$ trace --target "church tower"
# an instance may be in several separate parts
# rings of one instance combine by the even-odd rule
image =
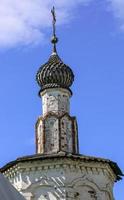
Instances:
[[[70,87],[74,80],[74,75],[70,67],[63,63],[63,62],[60,58],[57,53],[56,46],[58,39],[55,32],[55,21],[56,23],[55,12],[53,8],[52,12],[53,16],[53,36],[51,41],[53,44],[53,50],[48,62],[41,66],[36,75],[36,79],[38,83],[41,88],[39,95],[42,99],[43,116],[39,118],[36,124],[36,153],[46,154],[50,154],[62,152],[70,153],[75,154],[79,153],[77,135],[77,127],[76,118],[70,116],[70,99],[72,95],[72,90],[71,92]]]
[[[72,92],[70,88],[74,80],[74,75],[72,69],[62,61],[57,52],[56,47],[57,40],[55,26],[56,20],[55,11],[53,7],[52,11],[53,21],[53,36],[51,41],[53,45],[52,53],[48,61],[39,68],[36,77],[37,82],[40,87],[39,95],[42,100],[42,105],[43,111],[42,116],[39,117],[36,123],[35,131],[36,143],[36,154],[19,158],[16,160],[9,163],[2,168],[1,171],[9,180],[18,191],[24,196],[26,200],[114,200],[113,191],[114,182],[121,180],[122,172],[116,163],[106,159],[87,156],[79,154],[78,137],[78,131],[76,119],[75,117],[70,116],[70,99],[72,95]]]

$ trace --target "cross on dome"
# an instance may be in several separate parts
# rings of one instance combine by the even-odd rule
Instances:
[[[53,25],[53,35],[51,39],[51,41],[53,45],[53,50],[52,54],[57,54],[56,45],[57,41],[58,43],[58,38],[56,36],[56,18],[55,7],[53,7],[51,11],[53,19],[53,23],[52,21]]]
[[[53,88],[63,88],[68,90],[71,92],[70,88],[73,83],[74,79],[74,75],[72,69],[61,60],[57,53],[56,46],[57,41],[58,43],[58,39],[56,35],[56,28],[55,26],[56,22],[56,18],[55,9],[53,6],[53,8],[51,11],[53,19],[53,35],[51,41],[53,45],[53,50],[51,55],[47,62],[40,67],[36,75],[36,79],[38,84],[41,88],[40,92],[46,89]]]

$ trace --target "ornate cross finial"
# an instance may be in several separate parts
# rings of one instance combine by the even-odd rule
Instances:
[[[55,8],[53,7],[51,11],[53,19],[53,23],[52,21],[53,25],[53,35],[51,41],[53,44],[53,54],[56,54],[57,53],[56,48],[56,43],[58,42],[58,38],[56,36],[56,28],[55,23],[56,25],[56,19]]]

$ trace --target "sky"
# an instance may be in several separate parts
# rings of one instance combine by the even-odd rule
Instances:
[[[35,146],[34,142],[35,132],[35,124],[38,116],[42,114],[41,100],[38,96],[38,92],[39,88],[35,80],[36,73],[41,64],[45,63],[48,59],[51,53],[51,45],[50,40],[52,32],[51,25],[51,15],[50,10],[55,4],[57,16],[57,35],[59,38],[59,42],[57,46],[58,53],[62,60],[71,67],[75,75],[75,81],[72,87],[73,95],[71,99],[71,114],[77,117],[79,133],[80,153],[93,156],[107,158],[117,162],[120,168],[124,171],[124,91],[124,0],[118,0],[44,0],[20,0],[0,0],[0,87],[0,135],[1,139],[0,148],[0,165],[1,167],[10,161],[25,155],[32,155],[35,151]],[[122,200],[124,196],[124,180],[115,184],[114,193],[116,200]]]

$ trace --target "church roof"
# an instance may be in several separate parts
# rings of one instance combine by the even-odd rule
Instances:
[[[106,164],[110,164],[109,165],[113,172],[116,176],[116,181],[118,181],[122,179],[121,177],[124,176],[124,175],[121,170],[117,164],[117,163],[114,162],[108,159],[99,158],[97,157],[87,156],[79,154],[71,154],[62,152],[62,153],[48,155],[36,154],[28,156],[26,156],[18,158],[15,160],[11,162],[10,162],[3,167],[1,168],[1,172],[3,173],[12,167],[19,163],[31,161],[33,162],[34,161],[50,159],[52,160],[53,159],[66,158],[70,159],[69,158],[73,160],[79,160],[85,162],[90,162],[90,163],[94,162],[98,162]]]
[[[0,172],[0,199],[3,200],[24,200],[24,198],[11,184]]]

